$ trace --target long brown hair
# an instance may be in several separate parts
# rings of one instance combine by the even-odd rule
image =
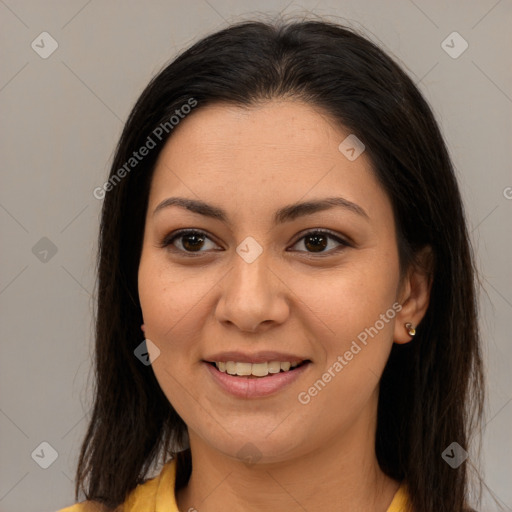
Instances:
[[[376,175],[394,207],[401,269],[407,269],[420,249],[430,245],[435,259],[430,303],[413,342],[394,346],[381,379],[375,451],[383,472],[407,484],[414,512],[461,512],[468,496],[468,462],[454,469],[440,455],[454,441],[467,450],[472,428],[482,414],[483,382],[476,300],[476,273],[460,192],[446,146],[430,107],[407,74],[377,46],[351,29],[330,22],[312,21],[277,23],[247,22],[236,24],[200,40],[170,63],[148,84],[129,116],[116,150],[104,199],[99,240],[95,361],[95,401],[89,425],[80,453],[76,479],[76,499],[82,489],[86,497],[113,508],[123,502],[130,491],[145,478],[152,464],[160,458],[163,463],[186,442],[186,426],[161,391],[151,367],[142,365],[133,352],[141,342],[142,315],[138,297],[137,276],[152,172],[160,150],[173,132],[170,126],[156,138],[155,129],[165,123],[182,105],[197,102],[195,109],[217,102],[249,106],[259,100],[286,97],[301,99],[323,109],[364,143]],[[156,146],[132,168],[125,167],[134,152],[146,144],[150,136]],[[182,486],[190,473],[190,452],[183,452],[180,460],[184,470],[180,476]]]

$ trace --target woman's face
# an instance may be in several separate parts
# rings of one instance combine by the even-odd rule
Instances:
[[[400,311],[401,295],[395,225],[390,201],[372,174],[367,154],[351,150],[350,138],[340,150],[339,146],[350,134],[302,101],[273,101],[246,109],[226,104],[200,108],[180,123],[162,151],[152,180],[138,280],[146,336],[161,352],[152,351],[154,373],[167,398],[188,426],[190,439],[206,448],[234,457],[277,462],[330,446],[335,441],[364,439],[372,444],[378,393],[378,383],[394,339],[407,340]],[[230,365],[241,371],[280,371],[266,377],[228,376],[206,361],[235,361],[246,365]],[[208,204],[194,211],[169,202],[169,197]],[[310,361],[289,372],[281,372],[279,362]],[[322,201],[337,199],[337,205],[299,207],[302,203]],[[177,230],[194,229],[198,234],[173,237]],[[251,362],[271,365],[247,366]]]

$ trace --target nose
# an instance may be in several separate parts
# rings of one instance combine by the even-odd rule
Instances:
[[[250,264],[236,254],[234,258],[233,267],[220,282],[221,296],[216,306],[216,318],[221,323],[235,326],[241,331],[252,333],[269,329],[274,325],[281,324],[289,317],[289,289],[279,276],[270,268],[267,260],[263,254]]]

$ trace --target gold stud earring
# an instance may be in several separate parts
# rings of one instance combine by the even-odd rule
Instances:
[[[407,330],[409,335],[411,336],[415,336],[416,332],[416,330],[411,323],[407,322],[409,323],[405,323],[405,327]]]

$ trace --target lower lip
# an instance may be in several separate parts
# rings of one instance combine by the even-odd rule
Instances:
[[[230,394],[239,398],[257,398],[269,396],[280,391],[295,381],[308,369],[310,362],[305,363],[293,370],[274,374],[270,374],[266,377],[250,378],[235,376],[220,371],[214,366],[205,362],[209,372],[220,387]]]

